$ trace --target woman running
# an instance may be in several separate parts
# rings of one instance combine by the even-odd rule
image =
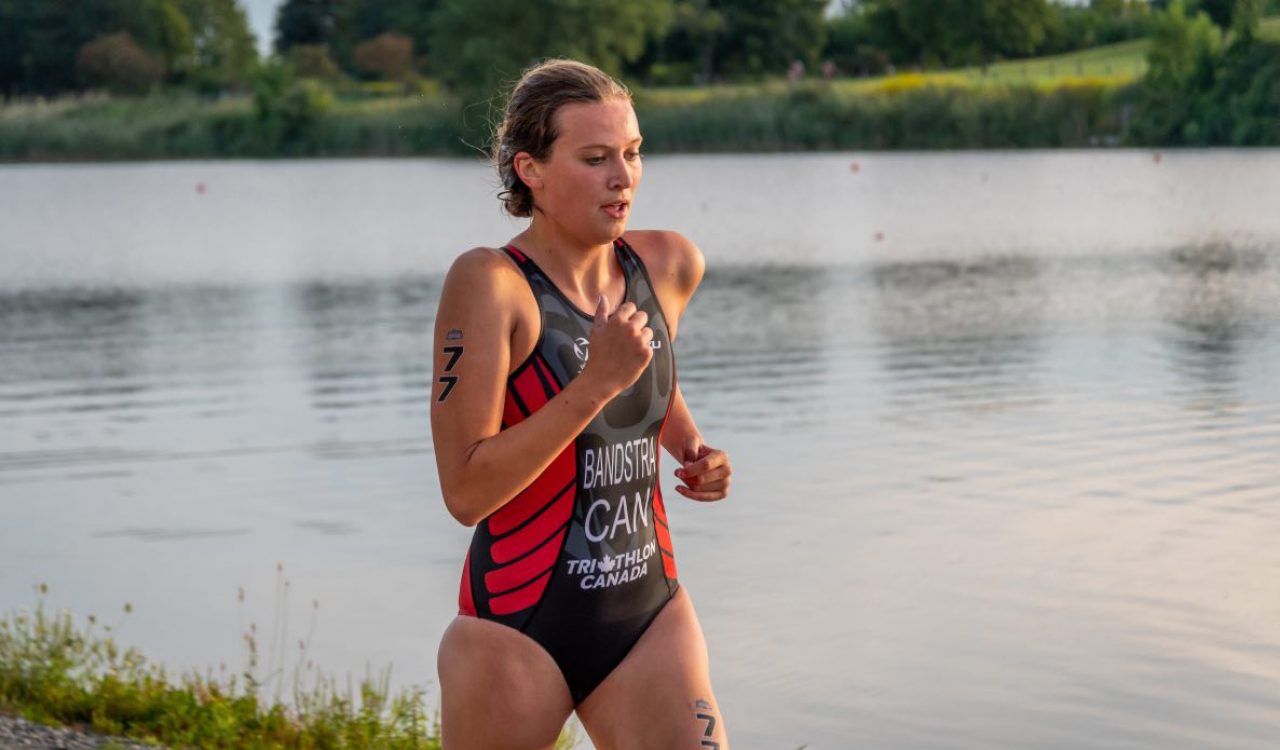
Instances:
[[[531,219],[528,227],[503,248],[477,248],[460,255],[447,275],[436,320],[432,428],[443,497],[452,516],[476,530],[462,571],[458,617],[448,626],[438,653],[445,750],[532,750],[552,747],[574,711],[598,750],[730,747],[711,685],[705,642],[689,596],[679,583],[658,477],[660,447],[679,461],[677,491],[696,501],[726,498],[732,471],[726,454],[704,444],[677,385],[672,346],[680,319],[703,274],[703,256],[693,243],[673,231],[624,231],[642,172],[639,129],[628,90],[594,66],[554,59],[527,70],[512,92],[492,147],[506,212]]]

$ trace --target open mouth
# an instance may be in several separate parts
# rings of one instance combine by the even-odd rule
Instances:
[[[602,206],[602,210],[608,215],[613,218],[618,219],[624,218],[629,208],[629,202],[623,201]]]

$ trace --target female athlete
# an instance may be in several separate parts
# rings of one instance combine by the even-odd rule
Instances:
[[[598,750],[728,748],[727,734],[711,686],[705,642],[689,595],[679,583],[658,476],[660,447],[679,461],[677,491],[695,501],[726,498],[732,473],[727,455],[704,444],[677,385],[672,346],[679,321],[703,274],[703,257],[694,244],[673,231],[624,231],[642,172],[640,131],[627,89],[595,67],[554,59],[527,70],[512,92],[492,147],[506,212],[531,222],[503,248],[477,248],[460,255],[447,275],[436,320],[432,428],[443,497],[453,517],[476,530],[462,571],[458,615],[445,632],[438,654],[445,750],[536,750],[551,748],[574,711]]]

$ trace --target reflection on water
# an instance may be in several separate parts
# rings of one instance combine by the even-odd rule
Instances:
[[[1238,378],[1237,369],[1242,358],[1248,357],[1241,349],[1265,340],[1268,327],[1275,324],[1268,306],[1274,307],[1276,288],[1268,282],[1267,255],[1255,250],[1241,250],[1219,244],[1178,249],[1170,253],[1161,267],[1165,280],[1166,320],[1171,326],[1163,332],[1177,363],[1176,371],[1198,386],[1199,395],[1212,402],[1221,400],[1219,407],[1230,406],[1232,386]]]
[[[717,432],[722,429],[752,433],[764,427],[785,434],[801,433],[822,419],[822,400],[814,397],[831,381],[828,340],[831,321],[824,313],[827,297],[833,291],[821,268],[765,266],[717,269],[710,271],[677,333],[676,345],[678,374],[683,391],[704,432]]]
[[[1246,242],[1175,243],[1159,250],[995,248],[981,251],[798,257],[768,233],[741,247],[746,262],[713,262],[675,340],[680,384],[708,442],[733,456],[736,483],[729,503],[669,503],[681,571],[708,635],[718,693],[738,744],[749,747],[1074,748],[1274,748],[1280,740],[1280,547],[1280,246]],[[249,589],[248,617],[267,627],[272,569],[282,561],[299,594],[279,607],[301,623],[321,600],[314,660],[341,671],[394,662],[396,684],[431,684],[435,644],[453,613],[468,531],[449,519],[438,494],[429,428],[430,347],[441,274],[397,270],[372,277],[9,289],[0,299],[0,605],[25,605],[33,582],[49,580],[60,605],[85,613],[136,604],[125,638],[173,667],[241,663],[236,587]],[[885,158],[863,171],[914,165]]]
[[[1014,408],[1036,399],[1037,360],[1042,356],[1043,320],[1048,292],[1043,286],[1044,265],[1024,256],[964,262],[881,263],[870,270],[876,294],[872,313],[875,329],[883,342],[884,374],[895,416],[909,419],[915,413],[934,420],[940,410],[953,409],[963,411]]]

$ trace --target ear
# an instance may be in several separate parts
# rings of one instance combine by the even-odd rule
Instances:
[[[540,189],[544,186],[541,171],[541,165],[530,153],[521,151],[513,159],[513,165],[517,175],[531,190]]]

